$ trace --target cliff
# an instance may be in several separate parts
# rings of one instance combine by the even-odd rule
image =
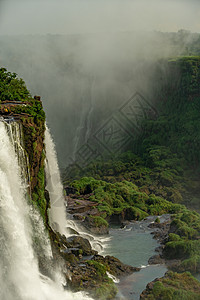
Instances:
[[[48,203],[45,197],[45,180],[44,167],[45,151],[44,142],[45,120],[45,114],[39,97],[32,98],[22,79],[17,78],[17,75],[9,72],[4,68],[0,68],[0,88],[1,92],[0,97],[0,116],[11,121],[14,119],[20,122],[23,127],[25,150],[27,152],[29,160],[30,180],[30,184],[31,198],[35,206],[37,206],[46,223],[48,223],[47,214]]]
[[[0,70],[0,118],[9,123],[15,121],[19,122],[22,126],[23,134],[24,147],[28,157],[30,176],[30,188],[27,193],[29,193],[29,198],[32,204],[36,207],[43,219],[43,221],[48,233],[53,255],[52,264],[54,268],[59,265],[63,270],[67,284],[66,288],[76,291],[81,290],[86,290],[92,295],[101,299],[112,299],[115,295],[117,291],[114,283],[108,276],[107,271],[116,276],[122,276],[139,270],[136,268],[122,264],[117,258],[107,256],[105,260],[97,252],[93,250],[88,240],[81,237],[78,232],[73,232],[69,238],[62,236],[51,228],[48,215],[48,210],[50,207],[49,193],[45,190],[45,146],[44,142],[45,128],[45,114],[42,107],[42,103],[39,96],[32,98],[25,85],[24,81],[18,78],[16,74],[12,74],[2,67]],[[37,253],[38,260],[41,273],[48,275],[48,267],[43,256]],[[85,257],[84,264],[81,259]],[[87,259],[88,256],[92,258]]]

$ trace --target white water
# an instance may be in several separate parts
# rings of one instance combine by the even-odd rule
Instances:
[[[71,234],[70,228],[78,232],[81,237],[86,238],[90,241],[92,248],[100,253],[103,249],[102,243],[100,238],[85,232],[84,229],[73,221],[66,217],[66,212],[65,201],[63,193],[63,186],[61,182],[60,174],[58,165],[56,152],[54,143],[49,130],[46,125],[45,137],[46,155],[46,163],[45,167],[46,175],[46,183],[47,181],[46,189],[48,190],[50,198],[50,204],[51,206],[49,215],[50,219],[50,224],[54,229],[67,237],[69,237]]]
[[[46,181],[46,188],[49,193],[50,201],[49,217],[51,226],[54,229],[67,237],[70,236],[70,231],[67,229],[71,228],[78,232],[80,229],[74,221],[67,218],[66,215],[66,209],[62,183],[61,180],[60,173],[58,165],[57,156],[54,143],[49,130],[46,125],[45,135],[46,157],[45,167]]]
[[[38,262],[32,246],[33,233],[32,224],[39,220],[37,234],[41,244],[45,240],[44,233],[36,212],[33,212],[29,206],[26,199],[26,187],[24,186],[21,174],[21,170],[12,140],[8,135],[7,126],[4,122],[0,122],[0,300],[70,300],[75,299],[80,300],[89,299],[86,295],[79,293],[74,294],[68,291],[64,291],[60,280],[52,280],[40,274],[38,267]],[[54,274],[54,278],[61,278],[60,274]],[[43,250],[50,249],[48,242]],[[19,126],[14,121],[13,126]],[[26,162],[21,162],[24,168]],[[47,256],[51,255],[48,251]]]
[[[53,228],[62,234],[66,234],[66,212],[65,214],[66,209],[64,203],[63,187],[61,182],[59,169],[57,159],[54,142],[53,141],[48,128],[46,126],[45,135],[46,157],[46,167],[45,165],[46,181],[47,182],[46,189],[48,190],[50,198],[50,204],[51,206],[49,215],[50,223],[52,227]]]
[[[28,166],[29,164],[28,154],[26,153],[24,145],[23,132],[21,123],[15,122],[8,122],[10,123],[4,122],[5,125],[9,136],[13,145],[14,145],[15,153],[16,154],[18,159],[18,163],[20,167],[20,170],[23,184],[25,184],[28,188],[30,185],[30,174]],[[29,191],[30,193],[30,188]]]

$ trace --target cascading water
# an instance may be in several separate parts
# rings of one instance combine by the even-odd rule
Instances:
[[[63,191],[63,186],[61,182],[60,174],[58,164],[56,152],[54,143],[49,130],[46,125],[45,135],[46,157],[45,171],[46,175],[46,188],[49,193],[50,200],[50,204],[51,208],[49,213],[50,223],[53,228],[62,234],[69,236],[70,234],[70,228],[76,231],[80,230],[76,223],[66,217],[66,212],[65,201]]]
[[[16,134],[20,126],[17,122],[13,122],[12,126],[0,120],[0,241],[0,283],[1,287],[0,292],[0,300],[56,300],[87,299],[87,296],[81,293],[74,294],[68,291],[64,291],[61,283],[57,280],[53,280],[41,274],[38,268],[38,263],[37,256],[32,246],[35,232],[32,228],[32,224],[37,222],[40,219],[36,211],[28,204],[26,197],[27,190],[22,179],[23,170],[27,169],[26,159],[20,159],[24,156],[20,152],[22,149],[22,136],[19,136],[19,147],[15,147]],[[46,240],[43,225],[38,222],[37,238],[39,238],[41,243]],[[43,250],[49,249],[46,254],[50,260],[51,253],[50,248],[50,244],[47,243]],[[52,278],[59,278],[58,274],[53,274]]]
[[[18,163],[20,167],[21,177],[23,183],[28,186],[30,185],[30,174],[28,164],[29,166],[29,161],[28,156],[25,150],[24,143],[22,126],[21,123],[17,122],[13,122],[13,120],[8,121],[10,122],[6,122],[4,123],[6,127],[7,131],[13,145],[14,145],[15,151],[16,154],[18,159]]]
[[[45,135],[46,157],[46,164],[45,168],[46,172],[46,181],[47,183],[46,188],[49,192],[51,208],[50,209],[50,223],[53,228],[63,234],[67,237],[71,235],[71,230],[78,232],[80,236],[89,240],[91,244],[92,248],[99,252],[101,252],[103,249],[102,243],[99,238],[85,232],[81,226],[77,225],[74,221],[66,217],[66,213],[65,203],[63,192],[63,186],[61,182],[60,174],[58,165],[56,152],[54,143],[49,130],[46,125]]]
[[[47,182],[46,188],[49,193],[50,201],[51,206],[49,215],[51,227],[56,230],[62,234],[66,234],[66,219],[64,202],[63,187],[61,183],[60,174],[58,166],[55,148],[55,146],[51,137],[48,127],[46,125],[45,135],[46,157],[45,171],[46,175],[46,184]]]

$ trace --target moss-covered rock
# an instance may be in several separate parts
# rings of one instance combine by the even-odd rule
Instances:
[[[95,234],[101,234],[99,235],[107,234],[108,232],[108,223],[105,219],[100,216],[96,216],[88,215],[84,220],[82,223],[89,231]]]
[[[68,280],[68,286],[74,291],[87,290],[90,294],[92,296],[95,298],[102,300],[114,299],[115,296],[117,292],[117,289],[113,281],[108,277],[106,268],[102,263],[92,260],[82,263],[81,267],[78,265],[74,267],[71,271],[71,280]]]
[[[47,212],[48,206],[48,202],[45,197],[45,177],[44,170],[45,148],[44,142],[45,122],[45,114],[39,97],[32,98],[23,80],[18,78],[16,74],[8,72],[5,68],[0,68],[0,107],[0,116],[12,117],[22,124],[25,151],[28,155],[30,176],[30,197],[34,204],[40,212],[46,224],[48,223]]]
[[[167,272],[165,276],[160,279],[156,279],[156,280],[148,284],[146,288],[142,293],[140,297],[140,299],[158,300],[181,300],[179,299],[188,300],[195,300],[200,299],[200,282],[193,277],[192,277],[190,273],[184,273],[180,274],[171,272]]]

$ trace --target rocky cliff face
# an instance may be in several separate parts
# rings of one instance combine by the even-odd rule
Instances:
[[[36,206],[38,207],[40,212],[47,223],[48,223],[47,216],[46,212],[48,207],[48,204],[45,198],[45,175],[44,170],[45,148],[44,142],[45,122],[45,114],[43,110],[42,103],[39,98],[35,97],[35,100],[29,96],[28,98],[22,99],[23,101],[8,100],[4,100],[0,102],[0,116],[10,122],[14,120],[19,122],[22,124],[24,139],[25,151],[27,152],[29,160],[30,180],[30,188],[31,198]]]
[[[44,218],[47,218],[48,201],[45,197],[45,172],[44,168],[45,152],[44,138],[45,126],[45,121],[38,118],[28,117],[22,117],[21,120],[23,127],[25,147],[29,157],[29,162],[31,181],[31,196],[34,203],[36,204]],[[42,110],[42,105],[40,102],[40,104]],[[44,220],[48,223],[47,219]]]
[[[45,114],[42,107],[42,103],[39,96],[32,98],[28,92],[23,81],[16,78],[16,75],[8,72],[4,69],[0,69],[0,85],[2,92],[0,96],[0,117],[7,122],[11,122],[16,121],[21,123],[23,131],[24,147],[28,156],[30,176],[30,187],[29,191],[31,200],[34,206],[37,207],[43,218],[44,223],[48,231],[52,249],[53,257],[52,264],[55,268],[56,265],[62,266],[66,279],[68,287],[75,291],[82,290],[87,290],[92,295],[101,299],[112,299],[116,293],[116,288],[114,282],[108,277],[107,270],[114,275],[122,276],[139,270],[125,265],[118,260],[108,256],[105,262],[102,256],[100,256],[92,249],[89,240],[82,238],[77,231],[68,239],[57,232],[53,231],[49,223],[48,214],[48,209],[50,205],[48,192],[45,189],[45,170],[44,166],[45,158],[45,146],[44,142],[45,128]],[[40,253],[37,253],[40,270],[43,274],[48,275],[48,266],[46,266],[43,257],[40,257]],[[87,259],[88,255],[91,259]],[[84,259],[84,264],[81,260]]]

